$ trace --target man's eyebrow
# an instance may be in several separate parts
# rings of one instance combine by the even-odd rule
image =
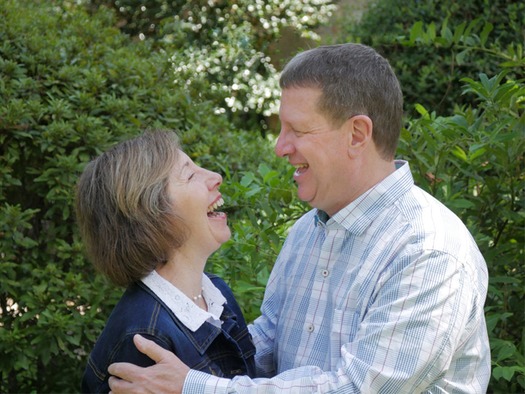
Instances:
[[[301,129],[296,129],[296,131],[301,133],[304,134],[312,134],[317,132],[323,129],[323,126],[308,126]]]

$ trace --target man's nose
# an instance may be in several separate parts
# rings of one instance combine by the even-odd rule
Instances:
[[[293,149],[288,137],[288,133],[285,131],[281,129],[280,133],[277,140],[275,147],[275,152],[277,156],[281,157],[285,157],[291,153]]]

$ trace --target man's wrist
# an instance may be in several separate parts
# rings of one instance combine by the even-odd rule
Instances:
[[[222,378],[211,375],[207,373],[195,370],[190,370],[185,379],[182,390],[182,394],[224,394],[228,393],[228,388],[231,381],[230,379]]]

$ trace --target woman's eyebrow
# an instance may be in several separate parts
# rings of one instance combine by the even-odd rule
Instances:
[[[179,171],[179,177],[182,178],[182,176],[186,168],[189,167],[190,164],[189,161],[186,161],[185,163],[180,166]]]

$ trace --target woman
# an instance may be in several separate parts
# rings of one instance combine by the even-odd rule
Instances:
[[[167,131],[153,131],[117,145],[87,165],[79,180],[76,199],[77,219],[88,256],[97,269],[117,285],[128,286],[126,291],[114,309],[88,360],[82,383],[83,392],[109,392],[107,367],[112,363],[124,361],[143,366],[153,365],[153,361],[138,351],[133,343],[133,335],[139,334],[153,340],[182,359],[190,368],[226,377],[242,374],[255,375],[254,348],[241,311],[226,283],[216,276],[204,274],[204,268],[208,257],[231,237],[225,213],[215,211],[224,203],[219,190],[222,180],[220,175],[197,166],[180,148],[175,133]]]

